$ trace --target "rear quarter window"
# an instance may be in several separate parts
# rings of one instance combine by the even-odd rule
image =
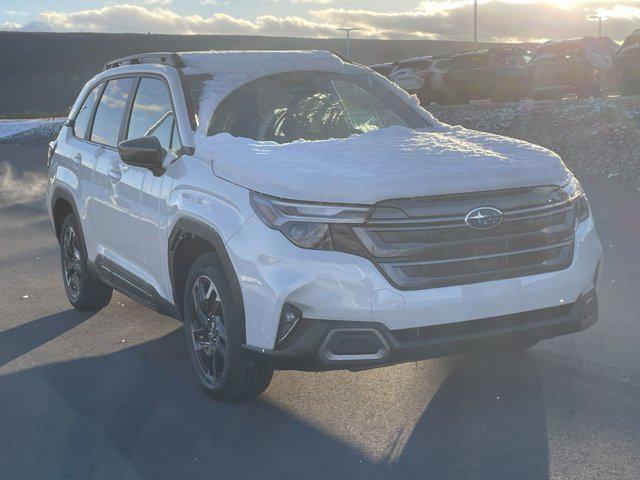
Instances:
[[[84,139],[97,98],[100,90],[103,84],[101,83],[92,89],[85,99],[83,104],[76,115],[73,125],[73,133],[76,138]]]

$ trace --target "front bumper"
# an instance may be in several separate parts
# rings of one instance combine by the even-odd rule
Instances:
[[[305,319],[321,319],[325,321],[381,324],[389,331],[443,325],[502,316],[573,304],[581,296],[595,287],[597,268],[602,259],[602,250],[592,218],[582,221],[575,232],[575,247],[571,266],[562,270],[532,275],[468,284],[409,291],[396,289],[388,282],[372,262],[364,258],[339,252],[307,250],[296,247],[279,232],[268,228],[255,215],[225,244],[238,278],[243,295],[247,346],[259,350],[275,350],[280,317],[284,304],[288,303],[298,308]]]
[[[344,369],[359,370],[468,352],[475,350],[533,343],[540,340],[581,331],[596,323],[598,314],[597,293],[592,289],[577,300],[574,304],[497,317],[411,329],[391,331],[380,323],[315,320],[305,320],[278,350],[266,351],[258,349],[249,349],[254,355],[267,360],[275,369],[315,371]]]

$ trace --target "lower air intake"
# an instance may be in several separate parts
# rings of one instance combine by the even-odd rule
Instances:
[[[331,331],[325,340],[321,348],[321,356],[328,361],[344,361],[381,359],[388,353],[389,348],[386,342],[380,333],[374,329],[337,329]]]

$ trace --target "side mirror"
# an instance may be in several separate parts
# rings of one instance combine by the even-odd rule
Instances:
[[[124,163],[149,169],[155,176],[160,176],[163,171],[163,159],[166,153],[159,141],[154,135],[130,139],[120,142],[118,146],[118,151],[121,159]]]

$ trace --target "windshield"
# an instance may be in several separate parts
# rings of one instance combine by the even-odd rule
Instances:
[[[632,35],[626,38],[621,48],[625,48],[633,45],[640,44],[640,34],[638,35]]]
[[[322,140],[332,138],[345,138],[349,136],[392,126],[402,126],[415,129],[430,126],[417,110],[397,95],[387,81],[370,74],[347,75],[331,73],[305,72],[291,72],[264,77],[239,88],[222,102],[212,117],[208,130],[208,136],[225,132],[237,137],[285,143],[301,140]]]
[[[547,46],[538,48],[532,62],[537,63],[558,61],[564,59],[569,60],[583,57],[584,51],[584,46],[580,44],[571,43],[573,44],[564,44]]]

